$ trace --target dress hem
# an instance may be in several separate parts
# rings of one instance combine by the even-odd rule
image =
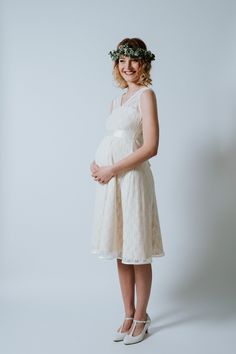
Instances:
[[[95,250],[90,251],[92,252],[90,253],[95,254],[101,259],[110,260],[117,259],[121,259],[123,264],[131,264],[135,265],[140,264],[147,264],[152,263],[152,258],[155,257],[163,257],[165,254],[165,252],[162,252],[158,254],[155,254],[145,260],[136,261],[132,260],[128,260],[124,258],[118,254],[113,253],[113,254],[102,253],[101,251]]]

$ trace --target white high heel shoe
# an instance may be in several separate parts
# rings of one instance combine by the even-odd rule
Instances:
[[[127,334],[124,338],[123,343],[126,344],[133,344],[139,342],[143,340],[146,333],[148,333],[148,329],[151,323],[151,320],[148,314],[147,313],[147,318],[145,321],[139,320],[133,320],[134,324],[133,323],[133,328],[130,334]],[[133,333],[136,326],[136,323],[145,323],[144,327],[142,331],[139,335],[135,336],[133,336]]]
[[[113,339],[113,341],[118,342],[118,341],[122,341],[128,332],[129,331],[121,332],[123,328],[123,323],[119,331],[116,331],[115,335]],[[133,317],[125,317],[124,320],[133,320]]]

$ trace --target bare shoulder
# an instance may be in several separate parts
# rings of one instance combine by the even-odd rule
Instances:
[[[155,91],[151,88],[148,88],[141,93],[140,98],[140,110],[144,112],[145,111],[152,109],[157,109],[157,99]]]
[[[148,88],[142,92],[140,96],[140,99],[144,101],[146,99],[152,99],[154,98],[155,100],[156,96],[155,91],[154,92],[153,88]]]

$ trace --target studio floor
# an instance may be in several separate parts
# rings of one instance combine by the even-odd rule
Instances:
[[[0,353],[5,354],[81,354],[100,353],[107,354],[138,353],[155,353],[169,354],[173,353],[190,354],[200,353],[215,354],[225,353],[230,354],[235,352],[235,345],[234,341],[236,330],[235,307],[232,299],[224,302],[214,301],[203,301],[181,304],[171,300],[171,296],[167,299],[160,295],[157,302],[154,295],[148,309],[152,322],[147,336],[142,342],[128,346],[120,342],[112,342],[113,333],[119,326],[123,316],[121,303],[118,296],[111,296],[112,292],[104,294],[89,293],[87,297],[78,301],[79,289],[70,291],[44,292],[39,291],[16,293],[12,292],[10,297],[1,296],[0,333]]]

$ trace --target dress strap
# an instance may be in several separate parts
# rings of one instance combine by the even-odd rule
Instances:
[[[121,106],[122,98],[124,94],[121,94],[118,98],[118,103],[121,107],[128,105],[129,105],[129,103],[136,101],[136,103],[139,99],[141,93],[147,89],[149,89],[148,87],[144,87],[140,89],[139,89],[132,94],[122,105],[123,106]]]

